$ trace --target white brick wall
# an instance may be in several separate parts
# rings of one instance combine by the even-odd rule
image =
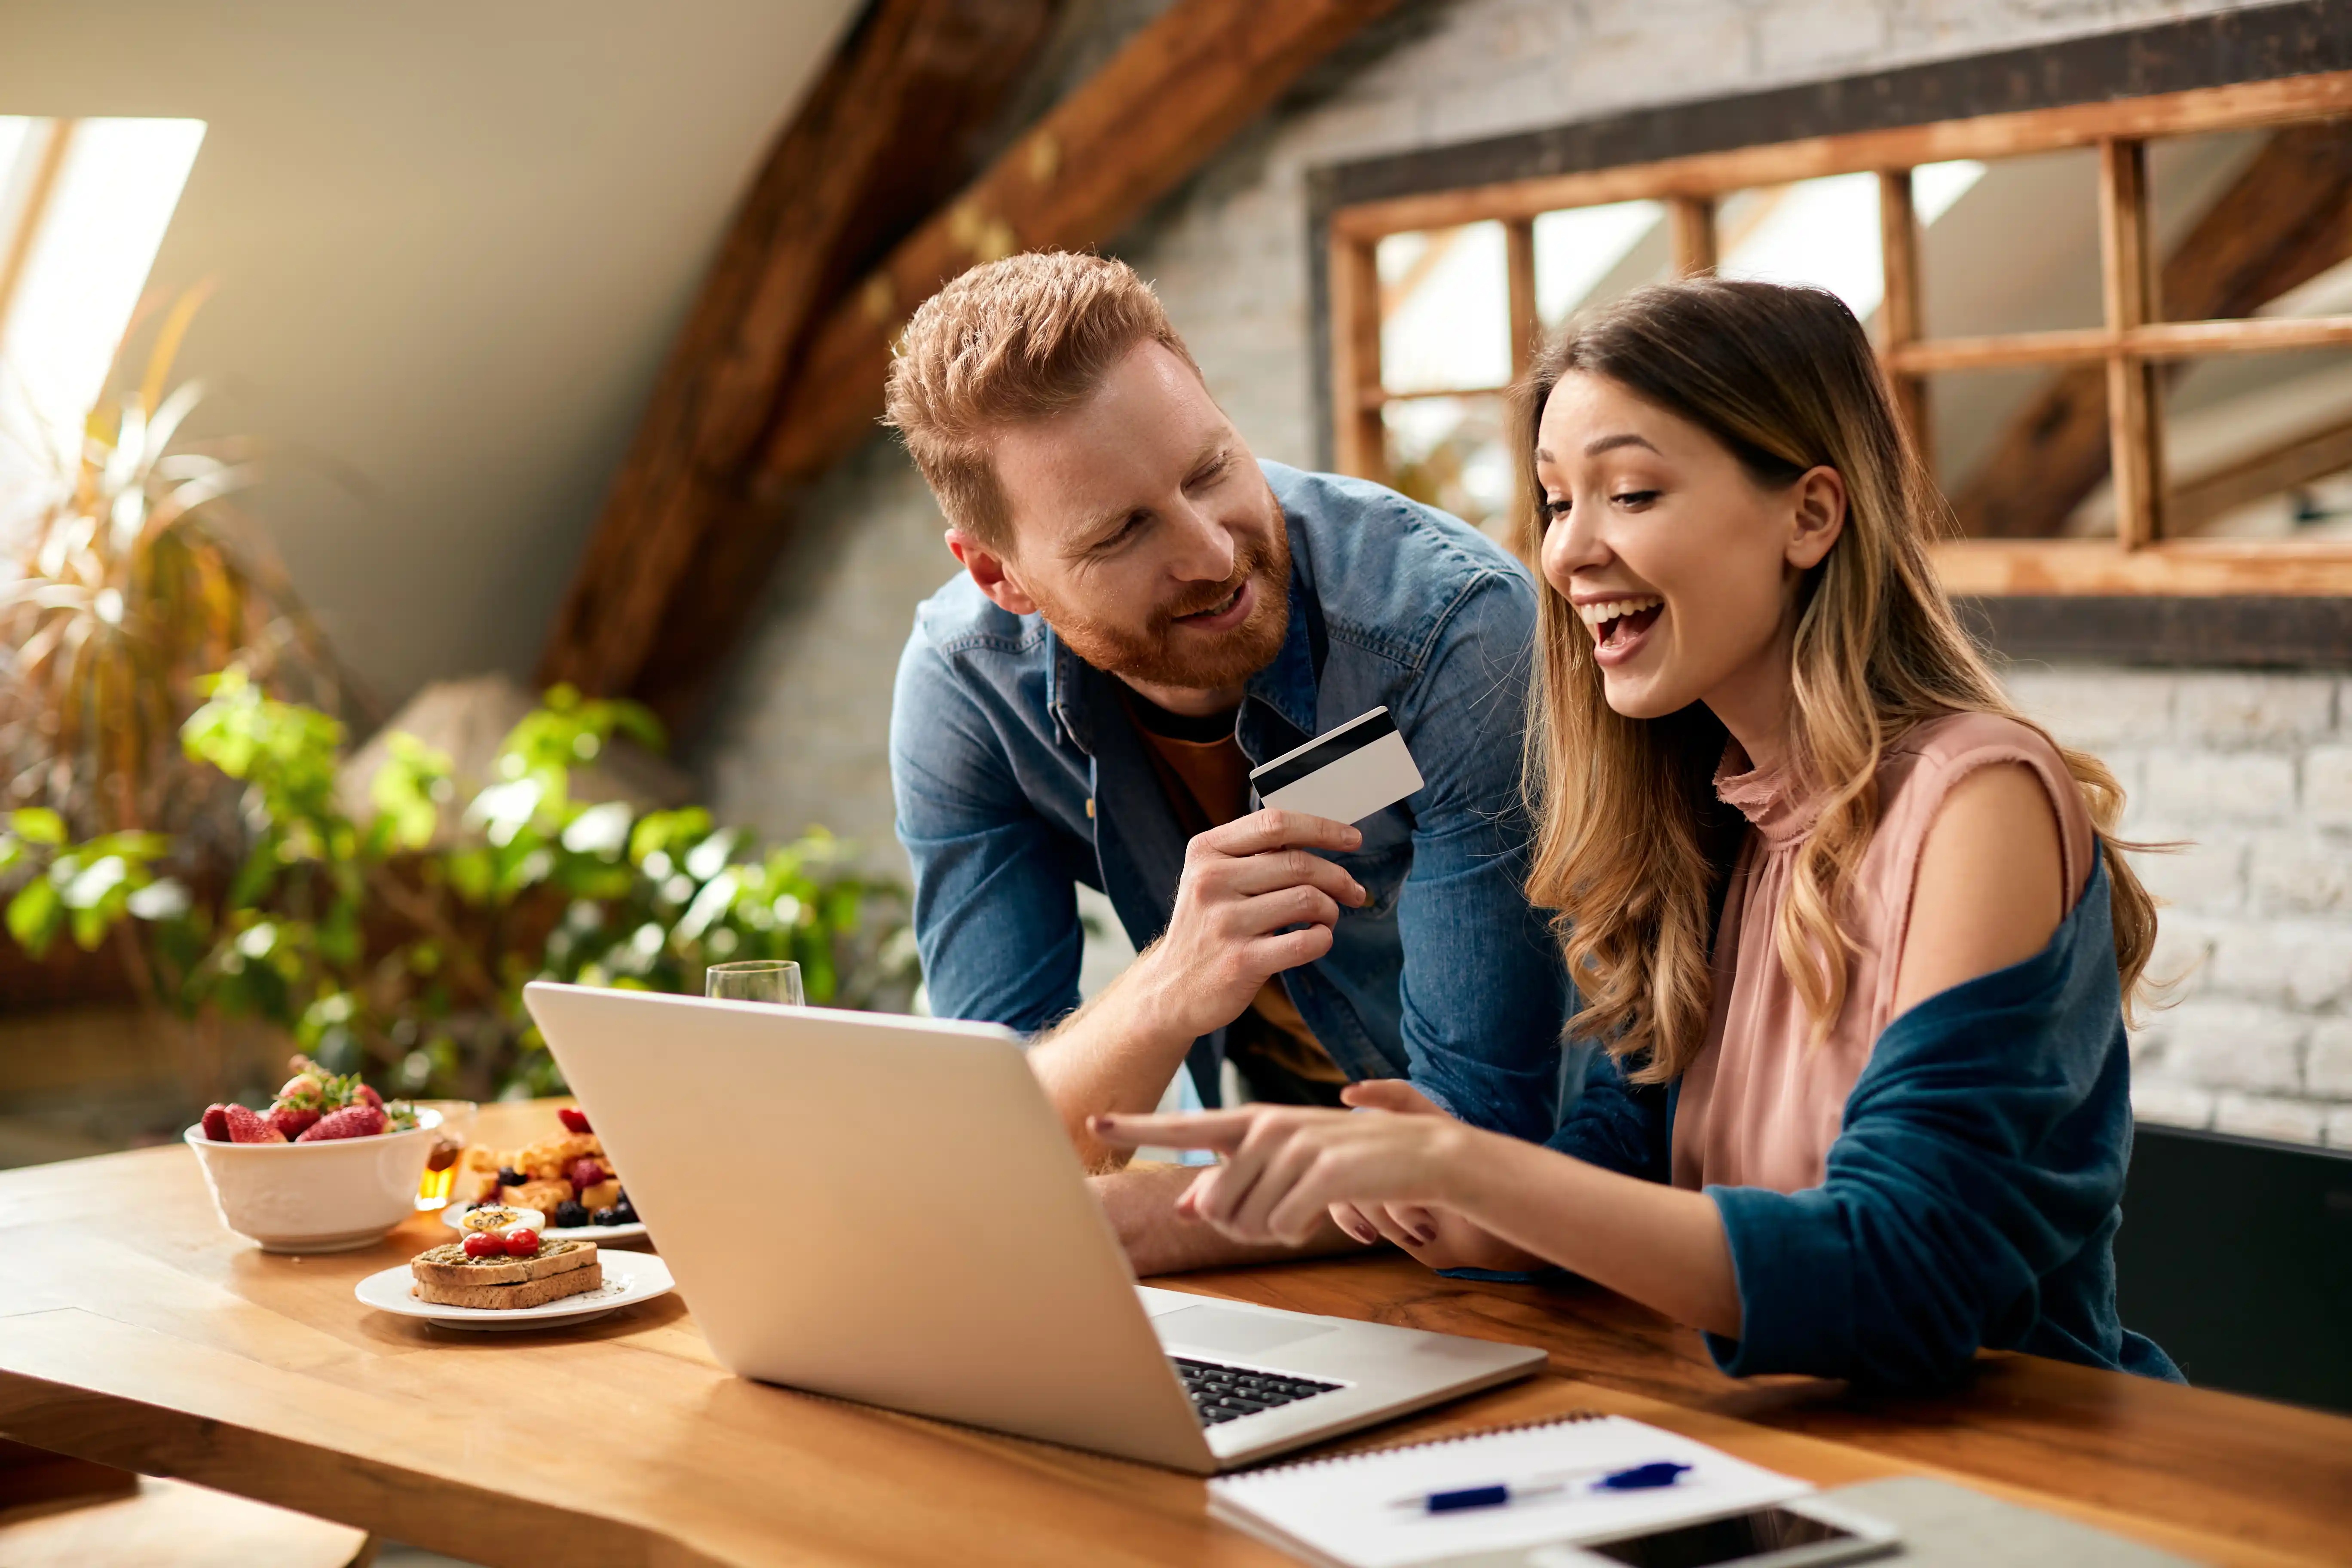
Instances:
[[[2172,671],[2037,666],[2015,668],[2008,679],[2015,700],[2065,742],[2100,753],[2133,792],[2123,829],[2129,838],[2184,841],[2179,851],[2135,858],[2148,887],[2166,902],[2151,974],[2179,977],[2177,1005],[2149,1014],[2135,1041],[2135,1104],[2144,1119],[2262,1136],[2352,1146],[2352,679],[2327,674]]]
[[[1254,128],[1114,248],[1153,279],[1221,400],[1261,456],[1304,464],[1314,457],[1304,210],[1304,172],[1323,163],[2221,9],[2212,0],[1409,0],[1289,103]],[[2352,684],[2329,676],[2034,667],[2011,672],[2016,699],[2065,740],[2105,756],[2129,793],[2132,835],[2194,841],[2181,855],[2142,857],[2145,878],[2167,900],[2156,972],[2187,971],[2179,1008],[2153,1014],[2135,1044],[2135,1104],[2147,1119],[2352,1147]],[[763,628],[746,647],[703,758],[723,813],[782,834],[820,820],[895,862],[885,751],[891,678],[914,605],[953,571],[929,498],[896,450],[879,439],[821,486],[775,580]],[[1067,75],[1156,11],[1155,0],[1096,0],[1067,14],[1097,37],[1059,44],[1048,68]]]

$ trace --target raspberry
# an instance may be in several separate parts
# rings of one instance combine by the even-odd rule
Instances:
[[[289,1141],[269,1119],[246,1106],[233,1104],[223,1107],[231,1142],[243,1144],[266,1143],[283,1143]]]
[[[514,1230],[505,1233],[503,1239],[505,1250],[508,1256],[517,1258],[529,1258],[536,1255],[540,1249],[541,1240],[539,1233],[526,1228]]]
[[[576,1135],[586,1135],[592,1133],[592,1126],[583,1112],[574,1108],[567,1107],[558,1109],[557,1114],[563,1126],[571,1132]]]
[[[216,1102],[207,1107],[203,1114],[202,1126],[206,1139],[215,1142],[226,1142],[232,1141],[226,1112],[226,1106]]]
[[[604,1180],[607,1173],[604,1167],[598,1161],[584,1157],[572,1162],[566,1169],[565,1177],[576,1190],[583,1192]]]
[[[356,1103],[328,1114],[299,1137],[298,1142],[320,1142],[377,1135],[384,1131],[387,1119],[380,1107]]]

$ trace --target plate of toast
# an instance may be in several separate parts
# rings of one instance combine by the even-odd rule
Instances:
[[[425,1319],[443,1327],[483,1331],[541,1329],[584,1322],[636,1302],[657,1298],[675,1288],[671,1274],[660,1257],[639,1253],[603,1253],[594,1243],[557,1239],[540,1242],[525,1256],[471,1251],[457,1242],[431,1248],[407,1263],[367,1277],[354,1287],[360,1302],[386,1312]]]

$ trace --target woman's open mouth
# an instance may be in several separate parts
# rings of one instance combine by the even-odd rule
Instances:
[[[1664,613],[1664,600],[1657,595],[1634,595],[1619,598],[1576,605],[1577,612],[1595,637],[1595,658],[1604,668],[1619,664],[1633,657]]]
[[[1231,628],[1245,619],[1254,600],[1250,579],[1245,577],[1224,599],[1202,610],[1173,618],[1175,624],[1196,629],[1214,632]]]

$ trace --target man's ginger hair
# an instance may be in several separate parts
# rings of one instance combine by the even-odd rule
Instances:
[[[916,310],[897,350],[887,390],[887,424],[898,429],[950,522],[992,548],[1003,549],[1011,532],[1010,509],[990,457],[989,433],[1003,426],[1051,416],[1084,402],[1128,353],[1148,340],[1163,345],[1199,373],[1151,288],[1123,262],[1086,254],[1045,252],[1018,255],[972,268],[951,281]]]

